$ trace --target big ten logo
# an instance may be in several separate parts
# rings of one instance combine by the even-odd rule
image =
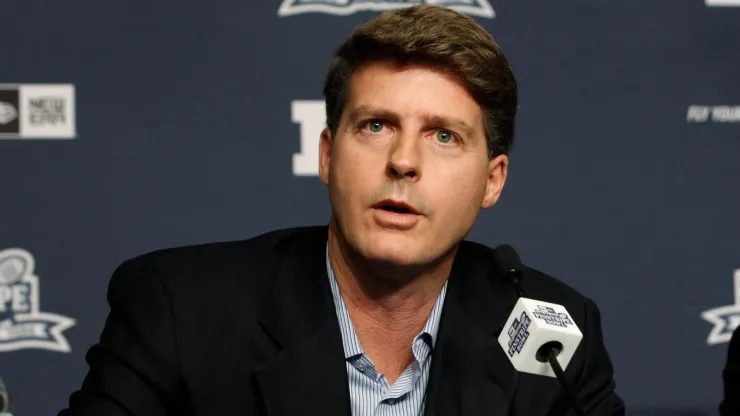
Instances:
[[[298,153],[293,154],[292,168],[294,176],[318,176],[319,170],[319,145],[321,132],[325,127],[325,102],[322,100],[296,100],[291,102],[291,120],[299,125],[300,148]]]

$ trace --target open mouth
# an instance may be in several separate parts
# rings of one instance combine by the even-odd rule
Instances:
[[[397,213],[402,214],[419,214],[412,207],[403,203],[396,202],[392,201],[384,201],[374,207],[377,209],[380,209],[385,211]]]
[[[408,214],[412,213],[408,208],[392,206],[393,205],[384,205],[378,208],[388,211],[397,213]]]

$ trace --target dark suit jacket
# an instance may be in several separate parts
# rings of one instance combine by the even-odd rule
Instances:
[[[735,416],[740,415],[740,329],[734,331],[728,347],[727,358],[723,373],[724,389],[724,397],[720,407],[720,412],[721,416]]]
[[[156,416],[167,415],[240,416],[257,415],[284,416],[307,415],[335,416],[350,415],[350,398],[341,337],[324,262],[328,227],[309,227],[275,231],[248,240],[160,250],[125,262],[113,273],[108,296],[111,310],[100,339],[86,354],[90,370],[79,391],[72,393],[68,407],[60,416]],[[516,373],[496,339],[517,299],[515,292],[493,269],[492,249],[468,241],[462,244],[452,270],[433,358],[425,416],[523,415],[568,415],[568,404],[556,379]],[[612,365],[602,342],[599,312],[593,302],[552,277],[526,268],[522,286],[527,296],[566,306],[585,336],[566,371],[588,415],[624,415],[623,401],[615,394]]]

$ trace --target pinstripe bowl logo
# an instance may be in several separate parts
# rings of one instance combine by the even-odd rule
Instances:
[[[537,308],[533,312],[534,317],[541,320],[550,325],[566,328],[569,326],[574,325],[573,321],[570,318],[567,313],[558,312],[553,308],[548,306],[538,305],[537,304]]]
[[[349,15],[359,12],[372,11],[377,12],[407,7],[422,4],[436,5],[446,7],[467,15],[488,18],[495,18],[495,12],[488,0],[410,0],[406,1],[400,0],[388,0],[384,1],[378,0],[283,0],[278,10],[278,16],[282,17],[310,13],[319,13],[335,15]]]
[[[527,328],[531,325],[531,320],[525,311],[523,311],[518,319],[514,319],[507,333],[509,337],[508,346],[508,353],[511,358],[516,354],[520,354],[530,334]]]
[[[0,352],[4,352],[25,349],[42,349],[60,352],[70,352],[70,347],[62,332],[75,324],[75,320],[57,314],[41,312],[39,308],[39,279],[34,273],[35,264],[34,257],[26,250],[14,248],[0,251]]]

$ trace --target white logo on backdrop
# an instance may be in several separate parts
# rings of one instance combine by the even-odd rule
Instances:
[[[735,329],[740,325],[740,269],[734,270],[734,291],[734,304],[716,307],[702,312],[701,317],[708,322],[714,325],[707,338],[707,345],[714,345],[729,342]]]
[[[321,13],[335,15],[348,15],[359,12],[368,11],[373,11],[377,12],[407,7],[420,4],[426,4],[443,6],[471,16],[491,18],[495,17],[495,12],[488,0],[417,0],[413,1],[391,0],[386,1],[372,0],[283,0],[278,11],[278,16],[283,17],[300,14],[311,13]]]
[[[0,84],[0,139],[76,139],[76,110],[74,85],[68,84]]]
[[[70,347],[62,332],[75,324],[75,320],[64,316],[40,311],[39,278],[34,274],[35,264],[34,257],[26,250],[14,248],[0,251],[0,351],[10,351],[24,349],[42,349],[61,352],[71,352]]]
[[[325,104],[324,100],[297,100],[291,102],[291,118],[293,122],[299,124],[300,136],[300,148],[298,153],[293,154],[293,160],[292,167],[294,176],[318,176],[319,172],[319,150],[320,134],[326,125]]]
[[[710,7],[717,7],[732,6],[736,6],[734,7],[740,6],[740,0],[705,0],[705,4]]]
[[[740,123],[740,105],[735,106],[721,105],[710,106],[702,105],[692,105],[687,108],[686,121],[690,123]]]
[[[6,102],[0,101],[0,124],[7,124],[17,119],[18,113],[16,107],[10,103]]]

